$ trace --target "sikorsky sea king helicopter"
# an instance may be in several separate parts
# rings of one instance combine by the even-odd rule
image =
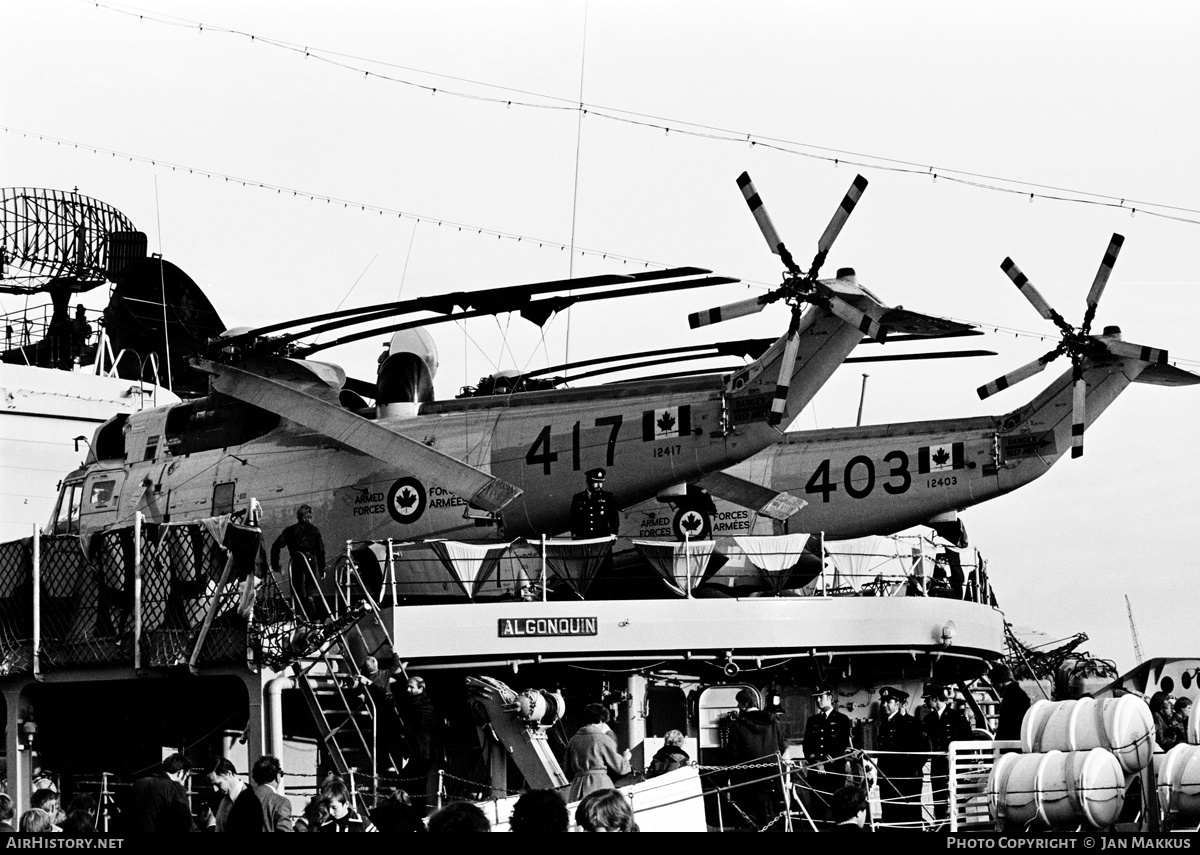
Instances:
[[[129,520],[139,511],[151,522],[187,520],[239,510],[254,498],[263,506],[262,526],[269,538],[291,522],[297,505],[309,503],[329,545],[347,540],[441,538],[471,541],[566,531],[571,497],[580,488],[582,472],[600,465],[608,469],[608,487],[626,503],[641,501],[747,459],[779,439],[778,424],[797,414],[865,336],[882,340],[888,332],[926,336],[963,332],[968,326],[886,306],[850,275],[819,280],[819,270],[867,183],[858,176],[822,235],[812,265],[802,272],[779,240],[746,174],[738,182],[765,237],[788,268],[781,285],[762,297],[703,313],[692,325],[758,310],[779,299],[790,307],[790,326],[761,355],[728,374],[439,401],[431,400],[436,360],[425,326],[435,322],[516,310],[538,323],[575,302],[736,281],[693,268],[545,283],[446,295],[335,313],[256,330],[229,332],[192,365],[211,376],[210,394],[190,401],[114,418],[96,430],[85,465],[64,480],[52,527],[85,535]],[[340,367],[303,358],[318,350],[387,331],[395,334],[373,391],[349,382]],[[306,335],[369,321],[385,325],[316,345],[299,342]],[[431,310],[442,317],[397,321],[396,316]],[[633,287],[590,294],[588,290],[622,283]],[[377,403],[368,407],[360,392],[371,391]],[[268,334],[299,326],[305,329],[269,338]],[[533,298],[570,289],[570,295]]]
[[[778,443],[722,474],[708,475],[693,483],[688,495],[672,501],[670,512],[654,501],[626,510],[622,533],[631,537],[700,537],[768,533],[788,526],[792,531],[821,532],[830,540],[894,532],[925,524],[953,543],[967,544],[959,511],[1007,493],[1040,477],[1070,448],[1072,457],[1082,456],[1084,430],[1133,382],[1177,387],[1200,383],[1199,375],[1168,364],[1166,351],[1123,342],[1120,329],[1112,325],[1096,336],[1089,329],[1124,238],[1114,234],[1089,292],[1083,323],[1077,331],[1054,310],[1008,257],[1000,266],[1041,314],[1061,330],[1059,345],[1042,357],[977,389],[983,399],[1035,374],[1060,355],[1069,356],[1072,366],[1028,403],[1004,415],[788,432]],[[749,482],[805,500],[807,505],[784,523],[759,518],[736,484]],[[701,489],[717,501],[704,502]]]

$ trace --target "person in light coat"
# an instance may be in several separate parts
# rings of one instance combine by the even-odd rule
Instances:
[[[629,774],[631,770],[629,760],[630,752],[619,752],[611,730],[607,727],[608,711],[604,704],[594,703],[586,706],[583,714],[586,722],[569,741],[566,750],[565,772],[572,777],[567,801],[574,802],[595,791],[614,787],[613,779]]]

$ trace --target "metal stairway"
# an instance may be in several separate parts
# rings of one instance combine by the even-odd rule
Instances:
[[[290,670],[316,725],[323,756],[327,757],[335,772],[347,780],[353,791],[378,797],[379,777],[390,769],[400,770],[404,758],[390,756],[380,738],[379,713],[372,696],[359,685],[360,663],[368,654],[383,658],[391,655],[391,641],[374,599],[363,592],[361,580],[353,564],[347,561],[342,570],[346,578],[333,595],[331,614],[351,614],[356,612],[362,616],[307,656],[291,664]],[[384,639],[372,646],[363,630],[363,621],[371,623],[370,637]],[[351,597],[352,589],[361,592]]]

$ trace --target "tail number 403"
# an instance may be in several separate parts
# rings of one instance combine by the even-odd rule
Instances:
[[[545,425],[541,430],[529,449],[525,457],[527,465],[542,465],[544,475],[551,475],[551,465],[558,460],[559,453],[551,449],[551,425]],[[609,427],[604,465],[610,466],[614,464],[617,439],[624,418],[620,415],[595,418],[594,426],[598,428]],[[581,469],[580,451],[581,447],[581,423],[577,420],[572,427],[571,436],[572,471],[577,471]]]
[[[875,465],[869,457],[859,455],[850,459],[844,467],[842,484],[848,496],[858,499],[865,498],[874,490],[876,482]],[[912,484],[908,455],[904,451],[894,450],[885,455],[884,462],[892,465],[885,478],[882,488],[889,494],[896,495],[906,493]],[[815,469],[805,485],[805,492],[809,494],[821,494],[823,503],[829,502],[832,493],[838,489],[838,484],[831,480],[831,461],[825,458]]]

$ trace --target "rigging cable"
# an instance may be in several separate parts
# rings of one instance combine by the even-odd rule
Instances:
[[[1200,221],[1166,214],[1162,210],[1200,215],[1200,210],[1063,187],[959,169],[923,164],[914,161],[762,135],[601,105],[588,105],[581,97],[577,103],[561,97],[513,89],[496,84],[456,77],[287,42],[246,32],[141,10],[135,12],[91,0],[80,0],[95,7],[159,24],[237,36],[294,53],[371,78],[422,89],[429,92],[500,105],[564,111],[575,110],[582,116],[590,115],[616,122],[719,141],[760,146],[783,153],[893,172],[938,178],[971,187],[1037,198],[1113,207],[1199,225]],[[338,57],[401,69],[428,76],[509,92],[514,92],[556,103],[536,103],[460,92],[377,73],[330,57]],[[1072,198],[1055,194],[1072,194],[1091,198]],[[1011,186],[1003,187],[983,182],[1000,182]]]

